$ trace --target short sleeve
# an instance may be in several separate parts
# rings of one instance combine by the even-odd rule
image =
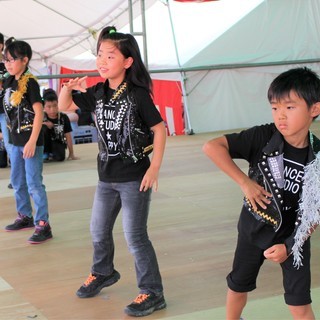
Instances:
[[[42,103],[42,98],[40,94],[40,87],[38,83],[35,79],[31,78],[30,78],[28,82],[26,97],[29,102],[31,106],[35,103],[38,102]]]
[[[154,103],[152,98],[147,90],[146,90],[142,88],[136,88],[133,93],[137,105],[138,111],[142,119],[146,124],[148,127],[152,127],[163,121],[163,120],[160,113],[156,107]]]
[[[225,134],[226,138],[228,142],[229,152],[232,158],[237,159],[243,159],[251,162],[256,156],[261,154],[262,149],[263,149],[270,139],[274,131],[274,124],[267,124],[265,125],[257,126],[244,130],[239,133]]]
[[[71,123],[69,118],[66,114],[62,113],[64,124],[64,133],[68,133],[73,131],[72,130]]]
[[[73,101],[81,111],[86,112],[93,112],[95,111],[96,103],[95,94],[94,94],[96,90],[96,85],[86,89],[86,92],[84,92],[76,91],[72,93],[72,97]]]

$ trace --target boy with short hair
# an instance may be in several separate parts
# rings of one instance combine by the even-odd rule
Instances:
[[[268,99],[271,105],[274,123],[257,126],[210,140],[204,145],[203,150],[208,157],[240,186],[245,196],[238,226],[238,239],[232,270],[227,277],[228,290],[226,308],[226,319],[239,319],[247,301],[247,293],[256,288],[256,280],[261,266],[266,258],[280,264],[282,269],[285,301],[294,319],[315,319],[311,304],[310,287],[311,283],[310,260],[310,236],[320,221],[319,212],[320,206],[319,197],[320,185],[319,181],[320,142],[309,130],[313,121],[320,113],[320,78],[308,68],[297,68],[286,71],[274,79],[268,90]],[[233,162],[235,158],[248,160],[249,170],[247,175]]]
[[[43,159],[47,160],[64,161],[66,154],[66,148],[68,148],[69,154],[67,160],[78,160],[79,158],[74,155],[72,138],[71,134],[72,130],[70,121],[68,117],[65,113],[59,112],[58,105],[58,97],[56,93],[53,89],[49,88],[49,89],[44,90],[43,94],[44,116],[43,127],[42,127],[44,135],[44,155]]]

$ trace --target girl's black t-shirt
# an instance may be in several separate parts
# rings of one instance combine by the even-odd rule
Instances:
[[[102,106],[102,112],[96,113],[97,102],[95,96],[97,84],[95,86],[88,88],[85,93],[77,93],[73,95],[73,100],[78,107],[83,111],[88,112],[92,112],[97,121],[102,122],[105,129],[103,133],[104,137],[107,142],[108,154],[108,160],[105,161],[98,155],[97,159],[98,163],[98,173],[100,181],[109,182],[124,182],[133,181],[141,179],[150,165],[150,161],[148,157],[142,159],[135,163],[131,162],[125,162],[121,157],[118,149],[117,136],[117,132],[115,128],[115,105],[110,105],[107,102]],[[134,96],[139,114],[143,122],[150,128],[163,121],[159,112],[155,106],[150,94],[144,89],[139,87],[134,87]],[[106,102],[112,97],[114,91],[108,87],[105,90]]]
[[[42,99],[40,93],[40,88],[38,83],[34,78],[30,78],[27,85],[27,91],[24,96],[28,102],[31,107],[36,102],[42,103]],[[10,143],[16,146],[24,146],[28,141],[31,135],[32,129],[28,131],[21,131],[20,133],[14,132],[14,131],[10,133]],[[3,99],[5,99],[7,90],[13,91],[17,90],[18,85],[18,81],[13,77],[15,76],[11,76],[5,80],[5,84],[4,89],[5,90]],[[43,146],[43,133],[41,129],[37,142],[37,146]]]

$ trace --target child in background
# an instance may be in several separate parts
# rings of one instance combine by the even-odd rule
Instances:
[[[43,119],[43,108],[39,85],[34,76],[29,72],[28,65],[32,55],[32,50],[28,42],[16,40],[7,45],[4,52],[4,60],[6,68],[10,75],[6,80],[4,84],[4,97],[3,99],[5,111],[12,141],[12,148],[10,157],[11,163],[11,180],[14,190],[18,216],[14,223],[6,226],[5,231],[17,231],[35,227],[35,231],[28,241],[33,244],[38,244],[53,238],[49,221],[47,196],[43,180],[42,174],[43,164],[43,136],[41,131]],[[35,209],[35,214],[33,219],[30,195],[32,197]]]
[[[65,110],[72,106],[73,102],[84,111],[94,112],[98,134],[98,144],[99,148],[98,163],[98,169],[99,179],[92,210],[91,225],[94,252],[91,273],[86,281],[77,291],[77,295],[81,298],[93,297],[99,293],[101,289],[119,281],[120,275],[114,268],[114,245],[112,232],[114,224],[122,207],[122,211],[124,232],[128,247],[135,259],[136,275],[140,292],[136,299],[124,309],[129,316],[146,316],[156,311],[166,307],[163,291],[162,281],[156,255],[151,242],[148,237],[147,226],[152,187],[157,189],[159,172],[163,156],[166,137],[166,130],[162,119],[151,98],[151,78],[142,61],[138,45],[134,37],[129,34],[118,33],[114,27],[106,27],[101,32],[98,40],[96,65],[100,75],[107,80],[85,90],[82,86],[86,78],[78,78],[70,80],[62,89],[59,98],[59,105]],[[151,136],[150,129],[153,133],[153,154],[150,162],[148,154],[152,148],[152,142],[144,141]],[[72,95],[73,90],[80,91],[78,94]]]
[[[46,89],[43,93],[44,115],[43,127],[44,137],[44,155],[43,159],[46,160],[65,161],[65,150],[67,146],[69,153],[67,160],[78,160],[79,158],[74,155],[73,145],[72,138],[71,134],[72,130],[69,118],[65,113],[59,112],[58,105],[58,97],[56,93],[53,89]]]
[[[309,131],[311,123],[320,115],[320,78],[308,68],[296,68],[280,74],[271,84],[268,91],[268,99],[271,106],[274,123],[257,126],[238,133],[229,134],[209,141],[204,146],[204,151],[213,162],[239,185],[245,196],[238,224],[238,241],[233,263],[233,267],[227,278],[228,289],[226,307],[226,318],[230,320],[239,319],[247,301],[247,293],[256,288],[256,280],[261,266],[266,259],[281,265],[283,277],[284,298],[294,319],[315,319],[311,305],[310,236],[320,221],[320,205],[319,201],[320,183],[320,140]],[[249,171],[247,176],[232,159],[246,159],[249,163]]]
[[[7,71],[3,62],[2,63],[3,57],[4,41],[4,37],[2,33],[0,33],[0,125],[3,137],[4,144],[6,153],[8,158],[7,163],[10,157],[11,149],[12,145],[9,142],[9,132],[7,126],[5,111],[3,105],[3,85]],[[8,186],[8,188],[12,189],[12,185],[11,182]],[[5,43],[9,43],[9,38]]]

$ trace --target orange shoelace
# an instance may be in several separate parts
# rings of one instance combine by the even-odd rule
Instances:
[[[145,301],[149,296],[148,294],[139,294],[134,301],[134,303],[139,304]]]
[[[90,273],[90,274],[87,279],[84,283],[85,286],[87,286],[91,284],[93,280],[94,281],[96,278],[96,277]]]

